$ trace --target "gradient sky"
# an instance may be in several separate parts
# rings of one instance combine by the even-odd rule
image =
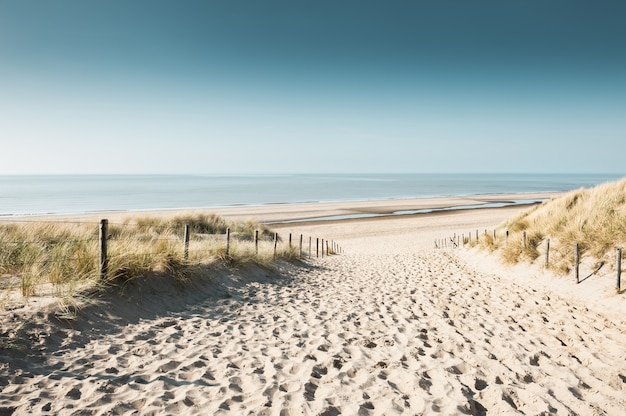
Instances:
[[[382,172],[626,172],[626,1],[466,1],[260,1],[172,1],[0,0],[0,174],[71,173],[225,173]]]

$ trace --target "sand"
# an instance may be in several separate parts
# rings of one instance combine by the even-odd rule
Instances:
[[[438,214],[326,222],[293,223],[273,226],[278,232],[319,236],[338,242],[344,254],[306,260],[301,264],[279,264],[276,270],[249,268],[236,271],[216,269],[212,275],[183,289],[166,278],[130,285],[121,297],[106,293],[81,312],[79,321],[60,325],[44,312],[32,314],[32,305],[2,313],[3,344],[0,350],[0,414],[218,414],[291,415],[540,414],[621,415],[626,407],[626,330],[624,296],[615,294],[612,275],[596,276],[578,285],[567,277],[557,277],[531,266],[504,267],[488,256],[468,249],[434,249],[434,239],[491,228],[522,208],[452,211]],[[268,220],[318,217],[308,206],[273,206],[261,213],[246,207],[227,216]],[[354,204],[324,208],[317,204],[313,210],[329,213],[354,211]],[[30,339],[10,338],[21,322],[20,334]],[[374,203],[372,210],[390,210]]]

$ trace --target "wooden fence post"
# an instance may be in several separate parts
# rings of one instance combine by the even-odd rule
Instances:
[[[576,282],[577,284],[580,283],[579,276],[579,245],[577,242],[575,245],[575,260],[574,258],[575,264],[575,268]]]
[[[274,255],[273,253],[274,258],[276,258],[277,252],[277,248],[278,234],[276,231],[274,234]]]
[[[324,240],[322,237],[321,242],[321,256],[323,259],[324,255]]]
[[[523,246],[524,248],[528,247],[526,245],[526,231],[523,231]]]
[[[190,236],[189,235],[190,228],[188,224],[186,224],[184,230],[184,260],[188,260],[189,250],[189,240]]]
[[[617,248],[616,261],[617,281],[616,289],[618,293],[621,291],[621,262],[622,252],[621,248]]]
[[[316,257],[319,258],[319,238],[316,238]]]
[[[550,242],[550,238],[547,238],[546,243],[546,260],[545,267],[548,268],[549,266],[549,258]]]
[[[311,258],[312,254],[312,238],[310,235],[309,240],[309,258]]]
[[[226,231],[226,255],[228,258],[229,253],[230,243],[230,228],[227,228]]]
[[[508,229],[507,231],[506,229],[506,245],[508,245],[509,233]]]
[[[299,257],[302,258],[303,254],[303,236],[301,233],[300,237],[299,248]]]
[[[291,250],[292,246],[292,233],[289,233],[289,247]]]
[[[257,230],[255,230],[254,235],[255,255],[256,253],[258,256],[258,239],[259,231]]]
[[[106,277],[108,270],[107,246],[108,230],[108,219],[102,219],[100,223],[99,233],[100,245],[100,278],[104,280]]]

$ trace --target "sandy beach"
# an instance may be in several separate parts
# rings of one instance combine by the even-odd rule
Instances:
[[[578,285],[570,278],[556,276],[532,266],[504,267],[488,255],[463,248],[434,249],[434,240],[490,228],[527,207],[515,206],[332,221],[310,221],[271,225],[277,232],[318,236],[335,241],[343,248],[343,254],[308,259],[296,264],[280,263],[275,270],[252,268],[237,270],[216,269],[214,274],[181,288],[169,280],[159,279],[129,285],[122,296],[105,293],[91,301],[74,322],[60,323],[50,318],[48,309],[37,312],[37,301],[1,313],[3,344],[0,349],[0,415],[50,414],[59,415],[157,415],[166,414],[301,415],[542,414],[623,415],[626,408],[626,310],[624,295],[615,294],[613,275],[596,276]],[[477,205],[495,201],[544,198],[549,195],[504,195],[485,198],[458,198],[226,208],[213,211],[227,218],[268,222],[300,220],[330,216]],[[26,339],[11,338],[14,333],[22,334]]]

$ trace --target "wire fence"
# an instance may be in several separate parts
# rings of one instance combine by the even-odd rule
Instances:
[[[520,238],[519,242],[518,260],[522,253],[531,253],[528,257],[534,260],[543,256],[543,264],[545,268],[550,268],[553,264],[550,257],[555,254],[561,259],[572,259],[573,273],[577,284],[581,283],[599,272],[601,268],[605,265],[605,261],[599,261],[595,267],[585,277],[581,276],[580,268],[581,262],[581,246],[578,242],[570,246],[561,246],[558,248],[551,247],[551,240],[549,237],[538,239],[527,235],[526,231],[522,231],[520,235],[515,236]],[[496,229],[489,231],[486,228],[483,233],[479,233],[479,230],[465,234],[455,234],[444,238],[436,239],[433,246],[437,249],[449,249],[463,248],[481,243],[481,242],[494,247],[498,244],[504,244],[506,248],[509,243],[509,239],[514,237],[513,234],[506,230],[498,236]],[[615,248],[616,290],[618,293],[622,293],[621,285],[622,263],[622,248]]]
[[[162,227],[141,227],[133,223],[110,223],[104,218],[101,222],[20,220],[0,223],[0,289],[10,290],[21,288],[23,295],[34,294],[36,286],[74,282],[88,276],[106,280],[112,278],[124,268],[141,267],[148,273],[154,265],[149,262],[157,257],[176,260],[181,264],[202,264],[217,256],[227,260],[243,253],[249,258],[278,258],[283,257],[303,259],[318,258],[343,253],[341,246],[332,240],[300,234],[281,235],[263,230],[256,230],[252,233],[234,232],[229,228],[220,233],[197,232],[192,225],[184,225],[182,232]]]

